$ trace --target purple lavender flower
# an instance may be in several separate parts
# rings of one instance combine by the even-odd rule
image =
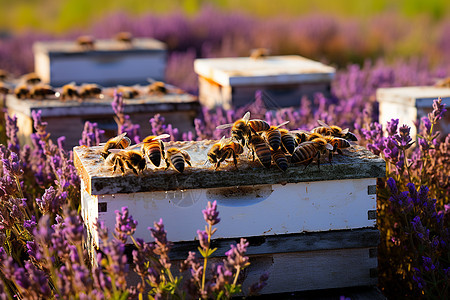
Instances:
[[[8,150],[9,150],[18,154],[20,150],[20,146],[19,141],[17,134],[19,130],[18,126],[17,125],[17,117],[15,114],[12,118],[7,114],[5,112],[6,130],[6,135],[8,138]]]
[[[426,132],[430,133],[432,125],[430,119],[427,117],[422,117],[421,120],[423,125],[424,125]]]
[[[32,116],[34,123],[34,127],[36,131],[36,134],[32,134],[36,136],[37,136],[38,139],[43,141],[47,141],[50,135],[51,134],[46,132],[46,128],[48,124],[47,122],[42,122],[41,116],[42,112],[41,110],[37,111],[32,110]]]
[[[75,244],[81,243],[83,240],[83,234],[84,232],[83,223],[80,217],[76,212],[77,211],[66,211],[66,216],[64,220],[64,227],[63,231],[64,235],[67,239],[69,241]]]
[[[399,123],[399,119],[392,119],[390,123],[389,120],[387,123],[386,130],[389,136],[394,136],[397,132],[398,125]]]
[[[84,145],[89,147],[94,146],[96,146],[100,144],[101,138],[104,133],[104,130],[99,129],[97,123],[92,123],[88,121],[86,121],[84,125],[84,129],[82,133],[82,137],[80,141],[79,140],[79,145]]]
[[[164,245],[168,243],[166,232],[164,229],[164,226],[162,218],[158,221],[160,222],[154,222],[154,227],[156,228],[148,228],[151,232],[152,237],[154,238],[156,243]]]
[[[421,272],[418,268],[414,268],[414,271],[413,280],[417,285],[419,289],[423,290],[423,289],[426,285],[426,283]]]
[[[224,289],[225,284],[230,283],[232,280],[233,275],[232,271],[228,269],[222,264],[218,264],[216,267],[215,272],[215,282],[212,284],[211,289],[218,292]]]
[[[267,282],[269,278],[269,275],[267,271],[260,276],[259,281],[250,286],[249,291],[249,295],[257,295],[267,284]]]
[[[133,235],[136,230],[136,227],[138,223],[133,219],[131,215],[129,215],[128,207],[122,207],[122,211],[117,210],[115,211],[116,215],[116,222],[115,231],[117,235],[117,238],[124,243],[126,242],[127,238],[129,235]]]
[[[208,233],[205,231],[198,230],[197,232],[199,241],[200,242],[200,246],[204,249],[205,249],[209,248],[210,244],[208,238]]]
[[[14,177],[19,177],[23,174],[23,170],[21,164],[18,154],[14,152],[10,152],[9,158],[5,158],[5,154],[3,152],[2,164],[3,162],[3,169],[5,174],[10,175]]]
[[[231,249],[226,252],[225,255],[227,256],[226,260],[228,264],[229,265],[237,269],[242,269],[246,267],[250,264],[249,262],[249,258],[246,256],[244,256],[245,253],[249,244],[244,238],[241,238],[240,243],[235,246],[234,245],[230,245]]]
[[[202,210],[203,216],[206,222],[212,226],[217,224],[220,222],[219,213],[217,209],[217,203],[215,200],[212,204],[210,203],[212,202],[208,201],[207,208],[204,210]]]
[[[395,179],[391,177],[387,180],[387,184],[390,190],[391,194],[396,195],[398,194],[398,191]]]
[[[433,111],[427,115],[432,124],[436,124],[438,120],[440,120],[446,111],[445,104],[446,103],[442,104],[442,98],[436,99],[433,102]]]
[[[114,98],[111,104],[114,112],[117,116],[122,116],[124,113],[124,104],[123,100],[122,93],[118,93],[117,90],[114,90]]]
[[[426,272],[429,272],[436,269],[436,267],[433,263],[431,258],[430,257],[422,256],[423,264],[423,266]]]
[[[97,221],[97,223],[95,225],[98,235],[100,240],[105,241],[108,239],[108,229],[103,221]]]
[[[396,134],[394,137],[398,144],[398,147],[403,150],[406,150],[410,148],[414,142],[410,136],[410,127],[406,125],[402,125],[399,130],[399,134]]]

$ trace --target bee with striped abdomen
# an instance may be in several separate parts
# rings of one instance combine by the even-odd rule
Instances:
[[[320,158],[321,154],[325,154],[328,152],[330,155],[333,150],[333,146],[327,143],[328,142],[324,139],[319,138],[312,141],[303,142],[297,146],[293,154],[292,153],[291,163],[306,163],[306,168],[316,157],[318,162],[318,167],[320,170]],[[330,164],[331,162],[331,156],[329,156]]]
[[[322,121],[318,120],[319,125],[322,125],[311,130],[312,133],[317,133],[321,134],[325,136],[333,136],[343,138],[347,140],[353,141],[357,141],[358,140],[356,136],[353,133],[349,132],[349,128],[343,129],[338,126],[332,125],[328,125]]]
[[[266,143],[265,139],[260,136],[257,134],[251,136],[249,144],[252,153],[253,159],[254,161],[255,159],[255,154],[259,161],[264,167],[269,168],[270,168],[272,158],[270,148],[268,144]]]
[[[64,101],[68,99],[71,100],[80,98],[75,82],[71,82],[71,83],[66,84],[63,86],[59,95],[60,100]]]
[[[107,150],[111,153],[106,159],[104,164],[112,165],[113,169],[113,174],[119,167],[123,175],[126,169],[130,169],[137,175],[145,169],[146,165],[146,161],[144,156],[141,152],[137,150],[123,149],[111,149]]]
[[[253,133],[255,134],[259,132],[265,131],[270,129],[270,125],[266,121],[257,119],[250,120],[250,112],[247,112],[243,117],[243,118],[238,120],[232,124],[223,124],[216,127],[216,129],[226,129],[231,127],[231,136],[237,140],[242,146],[249,146],[249,142],[251,137]]]
[[[288,166],[288,160],[284,152],[280,147],[278,150],[271,150],[272,159],[276,166],[283,172],[287,170]]]
[[[148,136],[143,140],[142,145],[142,151],[144,155],[146,155],[151,162],[155,167],[159,167],[160,165],[161,159],[165,159],[164,150],[164,144],[162,140],[161,139],[167,138],[171,136],[168,134],[161,134],[163,135],[153,136]]]
[[[123,98],[126,99],[132,99],[136,98],[140,94],[139,90],[134,87],[128,86],[120,86],[117,88],[117,92],[122,94]]]
[[[296,145],[295,137],[286,129],[279,129],[281,136],[281,144],[285,152],[291,154],[294,152]]]
[[[27,85],[25,84],[20,84],[15,87],[14,92],[15,96],[19,99],[25,99],[30,98],[30,91]]]
[[[171,166],[177,171],[180,173],[184,172],[185,164],[192,166],[190,161],[190,157],[188,153],[184,150],[182,150],[175,148],[169,148],[166,152],[166,158],[165,156],[166,166],[166,170]]]
[[[38,84],[33,86],[32,86],[29,91],[29,95],[31,99],[36,99],[40,100],[44,99],[48,96],[53,95],[56,93],[51,86],[44,84]]]
[[[266,140],[270,146],[273,150],[278,150],[282,143],[280,130],[278,128],[290,122],[288,121],[287,121],[277,126],[272,126],[267,130],[262,132],[262,135]]]
[[[226,159],[233,158],[233,163],[237,169],[237,156],[243,153],[244,149],[239,143],[232,141],[223,137],[219,142],[214,144],[207,154],[208,160],[213,164],[215,164],[215,169],[219,168],[221,162],[225,161]]]
[[[127,134],[125,133],[121,133],[123,134],[117,136],[110,139],[105,143],[101,144],[103,147],[101,151],[100,152],[101,156],[105,159],[109,156],[111,152],[108,150],[115,149],[124,149],[130,146],[131,142],[129,138],[125,136]]]
[[[102,92],[102,88],[96,84],[84,84],[80,87],[79,91],[79,95],[81,99],[92,98],[96,98],[100,97]]]

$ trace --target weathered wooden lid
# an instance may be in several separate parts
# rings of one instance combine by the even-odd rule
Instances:
[[[270,56],[259,59],[255,59],[248,57],[222,58],[196,59],[194,63],[194,70],[198,75],[215,82],[223,86],[237,86],[291,84],[317,82],[330,82],[334,76],[335,70],[334,68],[312,60],[296,55],[288,55],[286,56]]]
[[[445,87],[425,86],[414,86],[410,87],[404,87],[382,88],[377,89],[376,96],[378,102],[391,102],[403,104],[408,106],[425,107],[431,107],[434,99],[441,98],[443,103],[445,103],[447,107],[450,106],[450,88]]]
[[[146,53],[154,51],[166,51],[167,47],[165,43],[151,38],[134,38],[131,44],[125,44],[122,42],[112,39],[103,39],[95,40],[95,45],[94,49],[87,51],[80,47],[75,40],[69,41],[45,41],[35,42],[33,45],[33,49],[34,53],[45,53],[49,56],[54,57],[58,56],[81,55],[103,55],[107,53],[111,54],[124,53]]]
[[[8,95],[6,99],[6,106],[10,109],[24,114],[31,117],[31,112],[41,110],[41,117],[48,117],[82,116],[91,115],[115,115],[111,105],[113,98],[106,95],[104,99],[92,98],[85,99],[81,102],[74,100],[69,100],[63,101],[56,99],[33,100],[29,99],[25,100],[19,99],[14,95]],[[167,112],[177,111],[196,110],[199,105],[197,97],[193,95],[185,93],[171,93],[162,95],[144,95],[134,99],[124,99],[124,114],[169,111]]]
[[[174,147],[181,148],[188,152],[191,158],[192,167],[186,166],[184,173],[178,173],[171,168],[165,171],[164,167],[156,168],[147,163],[148,169],[142,174],[137,176],[130,171],[121,176],[120,172],[113,174],[110,166],[105,165],[104,160],[99,153],[102,147],[74,147],[74,163],[81,177],[88,192],[92,195],[178,190],[260,185],[265,184],[282,184],[313,181],[335,180],[369,178],[379,178],[385,176],[385,161],[364,148],[360,146],[354,146],[344,151],[344,155],[334,155],[331,166],[328,162],[321,163],[319,171],[316,163],[310,165],[305,169],[305,165],[290,165],[286,172],[282,172],[275,165],[268,169],[264,168],[258,161],[250,161],[245,153],[238,157],[238,168],[235,170],[233,163],[223,163],[216,172],[211,164],[205,162],[209,150],[216,141],[208,141],[194,142],[173,142],[165,143],[165,148]]]

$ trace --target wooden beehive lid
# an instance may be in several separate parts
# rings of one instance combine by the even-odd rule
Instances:
[[[382,88],[377,89],[376,95],[377,101],[382,102],[391,102],[403,104],[410,106],[423,107],[430,107],[433,100],[438,98],[442,98],[442,102],[446,104],[447,108],[450,104],[450,88],[445,87],[425,86],[413,86],[409,87],[404,87]]]
[[[13,95],[7,95],[6,106],[10,109],[24,114],[31,117],[31,112],[41,110],[41,117],[48,117],[82,116],[91,115],[115,115],[111,105],[113,98],[107,96],[103,99],[93,98],[89,98],[82,101],[72,100],[61,101],[57,99],[34,100],[30,99],[22,100]],[[135,99],[124,99],[125,110],[124,111],[125,114],[152,112],[173,111],[181,111],[197,109],[199,105],[197,97],[193,95],[185,93],[172,93],[163,95],[147,95],[141,96]]]
[[[166,51],[167,47],[165,43],[151,38],[134,38],[130,45],[125,44],[122,42],[112,39],[103,39],[95,40],[95,46],[93,50],[86,51],[78,45],[76,41],[63,41],[59,40],[53,41],[45,41],[35,42],[33,46],[33,51],[36,53],[45,53],[49,56],[54,57],[58,56],[79,55],[103,55],[106,53],[145,53]]]
[[[287,55],[285,56],[270,56],[259,59],[255,59],[248,57],[222,58],[196,59],[194,63],[194,69],[197,74],[207,79],[224,86],[274,85],[293,84],[316,82],[330,82],[334,76],[335,70],[334,68],[312,60],[296,55]]]
[[[178,173],[171,168],[164,170],[164,163],[157,169],[149,164],[148,169],[138,176],[129,171],[122,176],[119,172],[112,174],[111,166],[106,166],[103,158],[99,155],[100,146],[90,148],[81,146],[74,147],[74,163],[83,181],[88,192],[92,195],[178,190],[242,186],[295,183],[300,182],[385,177],[385,161],[361,146],[354,146],[344,151],[344,155],[335,155],[331,166],[328,162],[321,164],[319,171],[316,163],[312,164],[305,169],[304,165],[291,165],[284,173],[274,166],[269,169],[262,167],[258,161],[250,161],[245,153],[239,156],[237,170],[232,163],[223,163],[216,172],[209,163],[204,164],[209,150],[216,141],[205,140],[196,142],[172,142],[166,143],[165,148],[173,147],[182,148],[188,152],[191,158],[192,167],[187,166],[183,174]]]

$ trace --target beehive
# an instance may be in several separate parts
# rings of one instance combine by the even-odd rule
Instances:
[[[269,108],[273,108],[293,106],[300,106],[302,96],[312,96],[317,93],[329,94],[331,81],[334,76],[335,69],[318,62],[297,55],[288,55],[286,56],[270,56],[258,59],[248,57],[197,59],[194,63],[194,69],[199,78],[199,99],[201,104],[210,108],[221,106],[227,109],[243,106],[254,101],[256,90],[262,91],[264,104]]]
[[[162,217],[169,240],[175,242],[171,255],[174,260],[185,259],[188,252],[197,249],[196,231],[205,225],[201,212],[206,206],[208,201],[217,201],[221,220],[212,246],[219,248],[214,255],[222,257],[229,248],[229,244],[245,236],[250,242],[249,253],[251,265],[244,277],[244,287],[255,282],[262,272],[267,271],[271,274],[265,293],[274,293],[376,284],[376,249],[380,235],[374,227],[376,219],[376,179],[385,176],[385,162],[361,147],[355,146],[334,157],[333,164],[310,165],[306,170],[304,165],[291,166],[283,173],[274,166],[269,169],[263,168],[259,163],[247,159],[245,153],[239,157],[237,169],[231,164],[225,164],[215,171],[203,163],[213,141],[179,142],[166,144],[166,148],[172,146],[186,149],[192,158],[192,167],[188,167],[181,174],[169,169],[151,167],[138,177],[130,172],[124,175],[112,173],[111,168],[105,165],[98,152],[101,147],[84,148],[74,147],[74,163],[82,179],[82,216],[87,229],[89,242],[88,248],[93,253],[99,244],[95,223],[97,219],[105,222],[110,231],[114,231],[115,211],[126,205],[134,219],[139,222],[135,236],[150,242],[150,235],[147,228]]]
[[[61,101],[57,98],[41,100],[19,99],[12,95],[8,95],[6,99],[6,106],[10,115],[17,115],[19,127],[18,137],[21,143],[30,143],[30,134],[34,131],[32,115],[33,111],[41,111],[42,120],[48,123],[46,131],[51,133],[52,140],[62,135],[66,137],[66,146],[70,149],[78,145],[86,121],[96,122],[99,128],[105,130],[105,139],[117,135],[117,125],[114,119],[115,114],[111,105],[113,100],[112,96],[106,96],[102,99],[92,98],[85,99],[81,102],[74,100]],[[164,95],[143,95],[135,99],[124,99],[125,108],[124,113],[129,115],[132,122],[140,125],[140,133],[142,138],[153,133],[149,121],[155,114],[160,114],[165,118],[167,123],[179,129],[180,133],[194,130],[194,120],[198,113],[199,107],[197,97],[186,93],[169,93]]]
[[[60,86],[73,81],[79,84],[85,82],[91,82],[106,86],[142,84],[148,83],[146,79],[150,78],[164,82],[167,56],[166,45],[159,41],[148,38],[133,39],[131,44],[127,44],[114,40],[95,40],[95,47],[91,50],[84,49],[74,41],[54,41],[36,42],[33,46],[35,65],[35,72],[41,77],[43,81],[53,86]]]
[[[446,103],[446,107],[450,107],[450,88],[429,86],[418,86],[414,87],[381,88],[377,89],[376,97],[379,104],[379,121],[384,126],[392,119],[399,119],[399,126],[406,124],[411,127],[411,136],[415,139],[417,132],[416,128],[414,124],[433,110],[432,105],[434,99],[442,98],[442,103]],[[450,114],[446,114],[442,120],[440,120],[438,126],[433,130],[441,130],[441,137],[450,133]]]

